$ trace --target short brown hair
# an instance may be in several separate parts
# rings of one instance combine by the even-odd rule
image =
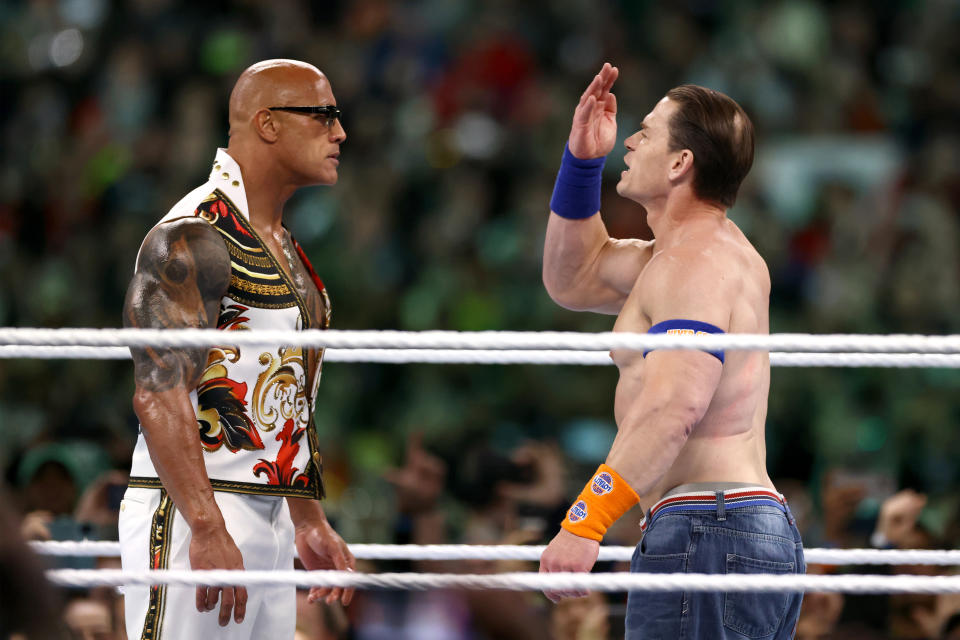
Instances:
[[[723,93],[688,83],[672,89],[665,95],[679,106],[669,122],[670,151],[689,149],[694,155],[694,168],[693,191],[698,198],[730,207],[735,203],[739,187],[752,166],[754,153],[754,129],[751,121],[741,106]]]

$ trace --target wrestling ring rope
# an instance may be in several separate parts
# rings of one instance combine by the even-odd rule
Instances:
[[[758,350],[791,352],[960,354],[960,336],[822,334],[716,334],[692,336],[617,332],[581,333],[572,332],[450,331],[305,330],[301,331],[269,330],[227,332],[214,329],[172,329],[0,328],[0,345],[73,346],[104,347],[115,346],[190,347],[285,345],[350,349],[554,350],[606,351],[616,349]]]
[[[413,560],[417,561],[478,560],[507,560],[538,561],[546,546],[530,545],[473,545],[439,544],[434,545],[350,544],[349,549],[357,559],[374,560]],[[960,550],[833,549],[823,548],[811,548],[804,551],[806,564],[835,565],[948,565],[960,566]],[[34,550],[43,555],[73,557],[116,557],[120,555],[119,541],[46,541],[31,543]],[[601,546],[598,561],[629,562],[635,549],[631,546]]]
[[[292,345],[327,349],[325,359],[330,362],[599,365],[612,364],[605,351],[620,349],[769,350],[772,366],[889,367],[929,367],[960,368],[960,336],[812,334],[725,334],[681,336],[663,334],[535,332],[367,331],[332,330],[229,332],[207,329],[66,329],[0,328],[0,358],[129,359],[128,347],[186,347]],[[416,590],[446,588],[465,589],[639,591],[736,591],[878,593],[960,593],[960,576],[707,574],[551,573],[452,574],[448,573],[361,573],[337,571],[144,571],[48,569],[47,578],[56,585],[74,587],[167,584],[182,585],[284,585]],[[357,559],[456,560],[538,560],[544,546],[406,545],[353,544],[349,547]],[[845,565],[960,565],[960,551],[847,549],[806,549],[805,558],[808,564]],[[32,543],[34,550],[47,556],[119,556],[119,543],[85,541]],[[634,547],[600,547],[600,561],[629,561]]]
[[[251,586],[343,587],[364,589],[418,590],[433,589],[499,589],[519,591],[562,590],[583,589],[608,592],[637,591],[693,591],[788,592],[807,591],[861,594],[884,593],[960,593],[960,576],[909,576],[841,575],[699,574],[557,573],[541,574],[529,572],[490,574],[470,574],[390,573],[371,574],[342,571],[185,571],[165,570],[126,572],[111,569],[93,570],[58,569],[46,572],[50,581],[61,586],[76,587],[167,584],[189,586],[199,585],[226,586],[240,584]]]
[[[665,574],[651,575],[633,575],[621,572],[590,574],[536,573],[460,574],[396,573],[365,574],[331,571],[162,571],[128,572],[113,570],[79,570],[59,569],[46,572],[50,581],[65,587],[114,586],[137,584],[216,585],[240,584],[255,585],[340,586],[367,589],[392,589],[417,590],[436,588],[532,590],[585,588],[602,591],[674,591],[833,591],[847,593],[960,593],[960,576],[804,576]],[[409,545],[353,544],[348,547],[358,560],[516,560],[537,561],[545,547],[529,545]],[[808,564],[843,565],[865,564],[880,565],[960,565],[960,551],[848,549],[806,549],[805,560]],[[38,553],[53,556],[117,557],[120,552],[119,543],[110,541],[56,541],[30,543]],[[600,548],[599,561],[629,562],[635,547],[611,546]]]
[[[398,364],[424,363],[437,364],[501,364],[580,365],[613,365],[612,361],[607,354],[601,351],[571,350],[516,350],[392,349],[338,349],[326,349],[325,362],[342,362]],[[781,353],[770,353],[771,366],[798,367],[809,367],[960,368],[960,354],[886,353]],[[24,358],[45,359],[95,359],[108,360],[131,359],[129,349],[125,347],[55,346],[33,346],[7,345],[0,347],[0,359]]]

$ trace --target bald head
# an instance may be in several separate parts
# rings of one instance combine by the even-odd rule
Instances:
[[[245,70],[240,76],[231,94],[229,106],[230,136],[227,151],[240,165],[245,182],[273,185],[281,190],[319,184],[332,185],[338,181],[339,146],[347,138],[337,110],[331,111],[289,111],[290,107],[336,107],[336,100],[327,78],[313,65],[293,60],[277,59],[259,62]],[[276,107],[288,108],[271,110]]]
[[[258,110],[275,106],[298,106],[319,104],[318,95],[329,93],[329,85],[323,73],[313,65],[299,61],[287,59],[272,59],[256,63],[245,70],[238,79],[231,93],[229,104],[230,137],[244,132]]]

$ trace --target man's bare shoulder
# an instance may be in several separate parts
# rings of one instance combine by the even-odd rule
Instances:
[[[664,282],[670,285],[676,285],[688,280],[701,278],[725,280],[739,272],[738,266],[742,261],[742,257],[729,250],[729,248],[706,242],[690,242],[678,245],[656,250],[640,276],[647,286],[653,282]]]
[[[645,308],[661,299],[682,297],[707,300],[730,299],[743,289],[745,281],[754,279],[758,268],[765,269],[763,262],[748,243],[743,243],[726,233],[703,233],[691,235],[681,243],[657,249],[638,279],[637,288]]]
[[[706,228],[690,235],[682,244],[673,247],[668,253],[673,263],[682,265],[681,276],[684,270],[710,280],[712,275],[717,281],[732,283],[747,281],[764,281],[769,283],[769,275],[766,264],[762,257],[738,226],[729,219],[722,226]]]
[[[769,295],[770,285],[770,279],[769,270],[765,260],[738,226],[729,220],[727,238],[731,257],[740,261],[743,277],[764,289]]]

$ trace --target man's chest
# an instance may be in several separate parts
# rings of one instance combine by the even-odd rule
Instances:
[[[625,300],[614,324],[613,331],[618,332],[633,332],[642,333],[647,331],[651,325],[648,311],[650,292],[644,290],[642,273],[637,282]]]
[[[310,271],[302,261],[289,235],[285,234],[283,238],[263,241],[266,247],[276,259],[277,264],[301,303],[306,313],[303,319],[303,329],[309,329],[327,328],[329,312],[327,299],[316,283]]]

